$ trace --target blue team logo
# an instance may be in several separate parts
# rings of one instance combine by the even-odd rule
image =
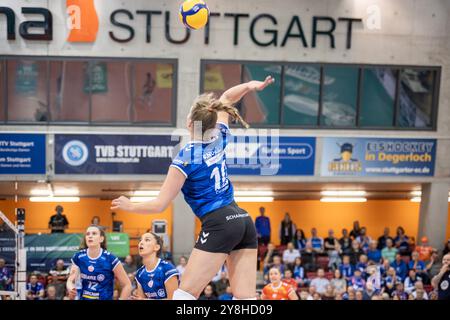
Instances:
[[[99,274],[98,276],[97,274],[97,281],[101,282],[105,280],[105,276],[103,274]]]
[[[148,282],[148,285],[151,289],[153,286],[153,280],[151,280]]]
[[[164,289],[159,289],[157,292],[158,296],[163,297],[165,296],[165,292]]]
[[[94,270],[94,266],[90,265],[89,267],[88,265],[88,270],[89,272],[93,272]]]
[[[72,140],[65,144],[64,149],[63,147],[62,155],[65,162],[72,166],[79,166],[85,163],[88,158],[89,154],[89,152],[87,146],[82,142],[78,140]]]

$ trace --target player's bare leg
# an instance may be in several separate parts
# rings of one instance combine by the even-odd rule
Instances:
[[[230,284],[234,299],[251,299],[256,297],[256,283],[257,253],[257,249],[242,249],[240,250],[232,251],[227,259],[227,265]]]
[[[181,278],[181,282],[179,288],[181,290],[188,293],[196,298],[198,298],[204,289],[221,268],[225,261],[228,255],[224,253],[211,253],[194,248],[190,256],[185,270]]]

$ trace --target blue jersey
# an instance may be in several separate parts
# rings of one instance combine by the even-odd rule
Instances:
[[[27,291],[34,295],[38,295],[40,292],[40,291],[44,290],[44,285],[39,282],[38,282],[34,284],[34,285],[30,283],[27,283],[26,288]],[[37,297],[36,296],[35,300],[39,300],[41,298]]]
[[[78,290],[80,294],[79,300],[113,300],[114,284],[114,273],[113,271],[120,263],[119,259],[107,251],[102,249],[98,257],[94,258],[90,258],[87,253],[87,249],[83,249],[74,255],[72,259],[73,264],[77,266],[80,270],[80,280],[81,288]]]
[[[159,259],[155,268],[151,270],[147,270],[145,266],[141,266],[136,273],[136,277],[135,278],[138,284],[142,289],[147,299],[167,299],[168,297],[166,289],[165,284],[168,280],[174,276],[179,276],[179,273],[175,266],[170,263],[163,260]]]
[[[210,212],[232,203],[234,198],[232,185],[228,178],[227,172],[225,150],[230,133],[228,126],[222,123],[217,123],[218,134],[209,142],[190,142],[181,150],[173,161],[171,166],[179,169],[186,178],[182,190],[185,200],[189,204],[193,211],[199,218]]]

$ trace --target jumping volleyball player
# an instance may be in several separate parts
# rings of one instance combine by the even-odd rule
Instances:
[[[228,90],[218,100],[211,94],[200,95],[194,102],[187,119],[187,124],[192,140],[179,153],[172,163],[157,199],[151,201],[134,204],[127,198],[122,196],[112,201],[112,210],[118,209],[138,213],[160,213],[166,208],[181,190],[185,199],[202,223],[202,229],[181,279],[180,287],[174,293],[173,300],[196,300],[226,260],[229,273],[229,279],[234,299],[256,299],[256,278],[257,244],[256,231],[251,217],[235,203],[232,185],[228,178],[224,152],[230,133],[228,125],[229,118],[240,121],[245,127],[249,127],[233,105],[249,92],[262,90],[275,81],[269,76],[263,81],[252,81],[238,85]]]
[[[106,250],[106,239],[105,232],[97,226],[92,225],[86,230],[80,252],[74,253],[70,274],[66,285],[69,292],[69,297],[74,300],[77,295],[80,300],[112,300],[114,289],[114,278],[118,278],[122,291],[119,299],[128,299],[131,294],[131,283],[119,259]],[[81,287],[78,293],[75,283],[79,277],[81,281]]]
[[[145,299],[172,299],[173,294],[178,287],[178,279],[179,273],[174,265],[166,261],[159,259],[162,252],[163,244],[162,238],[153,233],[149,232],[144,234],[143,234],[139,243],[139,253],[143,260],[143,266],[137,270],[135,279],[138,285],[136,296],[132,296],[132,299],[138,300]]]

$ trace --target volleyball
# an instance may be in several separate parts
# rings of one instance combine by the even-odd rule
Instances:
[[[179,17],[181,21],[187,28],[192,29],[201,29],[207,24],[209,16],[209,10],[205,2],[200,0],[185,0],[180,6]]]

